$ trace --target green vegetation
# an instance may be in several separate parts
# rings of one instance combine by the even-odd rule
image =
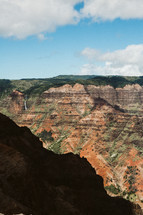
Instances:
[[[59,135],[57,139],[53,141],[50,145],[48,145],[47,149],[52,151],[57,154],[63,154],[65,149],[66,149],[66,146],[64,145],[62,146],[63,141],[70,135],[70,128],[66,130],[65,129],[63,125],[60,130],[59,128]]]
[[[2,108],[4,109],[1,109],[1,113],[7,116],[12,119],[13,119],[13,114],[9,112],[6,108]]]
[[[86,104],[86,107],[84,113],[83,112],[82,117],[86,117],[87,115],[91,114],[92,106],[90,104]]]
[[[21,92],[25,91],[29,89],[37,84],[38,84],[39,81],[35,79],[36,80],[27,79],[25,80],[15,80],[11,81],[12,84],[14,88],[17,88],[15,89]]]
[[[75,81],[78,80],[86,80],[97,77],[98,76],[92,75],[60,75],[54,78],[58,79],[62,79],[75,80]]]
[[[104,134],[104,140],[106,141],[107,149],[109,153],[109,155],[106,159],[110,164],[111,162],[113,166],[116,165],[117,162],[121,155],[125,153],[125,152],[128,153],[128,150],[129,144],[134,145],[136,143],[134,143],[132,139],[133,137],[136,138],[140,139],[136,144],[138,144],[138,148],[139,148],[139,141],[141,142],[141,137],[136,133],[130,129],[131,127],[132,121],[130,117],[130,116],[127,118],[123,118],[125,119],[121,122],[119,124],[117,119],[117,122],[115,116],[113,118],[113,115],[109,115],[107,116],[106,117],[106,123],[107,129],[105,133]],[[121,162],[119,165],[123,165]],[[140,152],[142,151],[138,149],[140,151]],[[127,142],[128,144],[126,144]]]
[[[132,202],[136,202],[135,201],[137,197],[135,193],[133,192],[131,192],[126,189],[126,190],[123,191],[121,196],[124,196],[122,197]]]
[[[110,85],[114,87],[115,88],[119,87],[123,87],[127,84],[138,84],[143,85],[143,77],[132,77],[112,76],[90,76],[86,75],[86,76],[62,75],[63,76],[58,76],[53,78],[41,79],[31,79],[11,80],[7,80],[1,79],[0,82],[0,96],[6,95],[8,94],[14,89],[18,90],[22,92],[29,97],[36,96],[34,95],[39,95],[46,90],[47,90],[52,87],[57,87],[61,86],[65,84],[69,84],[73,85],[77,83],[85,85],[91,85],[101,86]]]
[[[80,155],[80,151],[81,151],[84,144],[84,140],[82,136],[81,136],[79,141],[74,149],[73,148],[73,153],[76,154]]]
[[[37,135],[42,141],[46,143],[47,142],[53,142],[54,140],[54,138],[52,136],[52,132],[51,131],[47,132],[48,131],[44,130],[42,132],[37,134]]]
[[[127,174],[124,176],[125,182],[127,182],[129,185],[129,194],[133,194],[137,192],[137,189],[135,183],[136,185],[136,176],[137,176],[139,171],[137,167],[135,166],[127,166],[127,169],[125,173]]]
[[[80,155],[80,152],[86,144],[86,143],[88,139],[91,134],[91,132],[87,132],[89,133],[84,134],[86,133],[82,133],[80,136],[80,138],[77,144],[74,148],[72,148],[73,153],[76,154]]]
[[[112,193],[116,195],[118,195],[121,191],[119,187],[120,186],[116,187],[112,184],[109,186],[105,186],[105,189]]]
[[[130,191],[127,190],[127,189],[123,191],[121,189],[119,185],[116,186],[116,187],[112,184],[109,186],[105,186],[105,189],[111,193],[115,195],[121,196],[126,199],[132,202],[134,202],[135,201],[137,197],[135,193],[136,192]]]
[[[0,79],[0,97],[2,97],[8,94],[12,91],[13,88],[12,83],[10,80],[2,79]]]

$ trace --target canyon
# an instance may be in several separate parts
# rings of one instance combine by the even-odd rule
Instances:
[[[29,96],[25,93],[15,89],[0,100],[0,112],[7,115],[20,126],[26,126],[36,135],[40,138],[45,148],[59,154],[66,154],[70,152],[78,155],[82,158],[86,158],[99,175],[103,177],[104,181],[104,186],[110,196],[121,196],[139,205],[143,208],[143,149],[142,145],[143,137],[143,119],[142,115],[143,107],[143,87],[137,83],[115,88],[108,84],[104,86],[86,85],[78,83],[72,84],[64,84],[58,87],[50,87],[39,95]]]
[[[47,214],[52,215],[85,215],[87,214],[92,215],[96,214],[98,215],[115,214],[120,215],[124,214],[129,215],[142,215],[142,212],[139,206],[121,198],[108,196],[103,186],[103,180],[101,176],[97,175],[95,171],[87,161],[85,158],[81,158],[77,155],[70,153],[63,155],[58,155],[43,148],[42,143],[37,137],[33,135],[27,127],[18,127],[14,122],[4,115],[0,114],[0,214],[11,215],[15,214],[36,215],[43,215]]]

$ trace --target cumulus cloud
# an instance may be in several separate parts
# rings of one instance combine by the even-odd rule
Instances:
[[[87,58],[90,62],[90,63],[84,65],[81,69],[81,73],[93,74],[102,75],[115,75],[134,76],[138,76],[143,75],[143,44],[139,44],[141,45],[130,45],[128,46],[124,49],[111,52],[102,53],[99,51],[95,49],[85,48],[81,53],[81,55]],[[97,63],[104,63],[104,65],[102,66],[96,66]]]
[[[136,18],[143,18],[143,1],[141,0],[84,0],[84,8],[82,9],[82,13],[83,17],[87,17],[89,18],[91,17],[94,21],[103,20],[113,20],[117,18],[125,19]]]
[[[0,35],[4,37],[16,37],[20,39],[24,38],[30,35],[35,35],[33,34],[40,35],[39,38],[44,38],[41,33],[42,32],[51,32],[55,30],[57,26],[61,26],[69,24],[76,24],[79,20],[79,12],[74,9],[74,6],[78,3],[82,1],[80,0],[0,0]]]
[[[15,37],[21,39],[31,35],[40,35],[40,38],[42,38],[41,33],[50,32],[54,31],[57,27],[69,24],[76,24],[82,19],[87,17],[92,19],[94,21],[103,20],[113,20],[117,18],[125,19],[134,18],[143,18],[143,0],[0,0],[0,36],[7,37]],[[75,6],[80,3],[82,3],[82,8],[77,10]]]
[[[100,75],[107,76],[111,75],[126,76],[142,76],[143,74],[143,72],[141,72],[139,67],[137,65],[131,66],[133,65],[126,65],[122,67],[113,68],[115,67],[104,65],[106,66],[100,67],[102,66],[97,66],[94,64],[86,64],[84,65],[83,65],[80,71],[80,75]]]

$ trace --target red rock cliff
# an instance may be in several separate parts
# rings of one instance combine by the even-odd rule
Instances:
[[[57,155],[44,149],[41,142],[31,133],[29,129],[25,127],[21,128],[2,114],[0,114],[0,211],[1,213],[10,215],[20,213],[38,215],[46,214],[61,215],[65,214],[70,215],[83,215],[87,214],[92,215],[96,214],[105,215],[109,214],[118,215],[126,214],[127,215],[133,215],[134,213],[141,214],[140,208],[136,206],[136,208],[128,201],[118,198],[109,197],[103,187],[103,182],[100,176],[96,175],[95,171],[85,159],[81,158],[77,155],[70,154],[64,155]]]
[[[65,153],[72,152],[86,158],[104,179],[104,184],[111,195],[119,195],[138,203],[142,206],[143,196],[143,170],[142,172],[143,161],[142,157],[143,155],[142,146],[143,137],[142,104],[142,87],[138,85],[126,86],[122,89],[110,87],[112,86],[98,87],[92,85],[88,86],[77,84],[73,86],[67,85],[57,88],[52,88],[42,94],[40,98],[36,98],[33,100],[27,100],[28,110],[22,111],[20,115],[13,114],[12,117],[19,125],[26,125],[43,140],[45,147],[58,153]],[[7,108],[11,106],[11,99],[7,103]]]

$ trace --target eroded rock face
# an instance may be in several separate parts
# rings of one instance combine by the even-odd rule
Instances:
[[[70,215],[100,214],[101,215],[114,214],[120,215],[124,214],[129,215],[134,215],[134,207],[130,202],[120,198],[115,198],[109,197],[103,187],[103,181],[100,176],[96,175],[95,171],[84,157],[82,159],[77,155],[70,154],[62,155],[57,155],[52,152],[48,151],[42,147],[42,143],[31,133],[29,129],[25,127],[21,128],[2,114],[0,114],[0,212],[3,214],[28,214],[43,215],[48,214],[61,215],[65,214]],[[136,211],[141,212],[139,208],[136,207]]]
[[[122,88],[118,88],[114,89],[114,88],[108,85],[106,86],[95,86],[91,85],[87,86],[87,91],[91,96],[91,97],[95,99],[97,98],[101,98],[105,100],[110,104],[113,105],[117,105],[121,107],[122,108],[129,110],[133,107],[136,107],[136,105],[142,105],[143,103],[143,89],[140,85],[136,84],[132,85],[126,85],[126,86]]]
[[[22,113],[22,112],[24,109],[24,94],[16,90],[14,90],[10,95],[1,101],[0,100],[0,105],[3,110],[6,114],[15,115]]]
[[[44,147],[54,151],[57,153],[65,153],[72,152],[86,158],[96,170],[104,179],[104,184],[110,195],[120,195],[137,203],[143,208],[143,154],[142,147],[143,135],[142,102],[142,87],[138,85],[128,85],[123,88],[119,88],[115,89],[109,85],[97,87],[92,85],[86,86],[79,84],[72,86],[67,84],[61,87],[55,88],[51,88],[43,93],[40,98],[35,98],[27,101],[28,110],[24,111],[24,110],[19,114],[12,114],[12,118],[20,125],[25,125],[29,127],[33,133],[39,136],[44,143]],[[7,108],[12,104],[10,99],[7,103]]]

